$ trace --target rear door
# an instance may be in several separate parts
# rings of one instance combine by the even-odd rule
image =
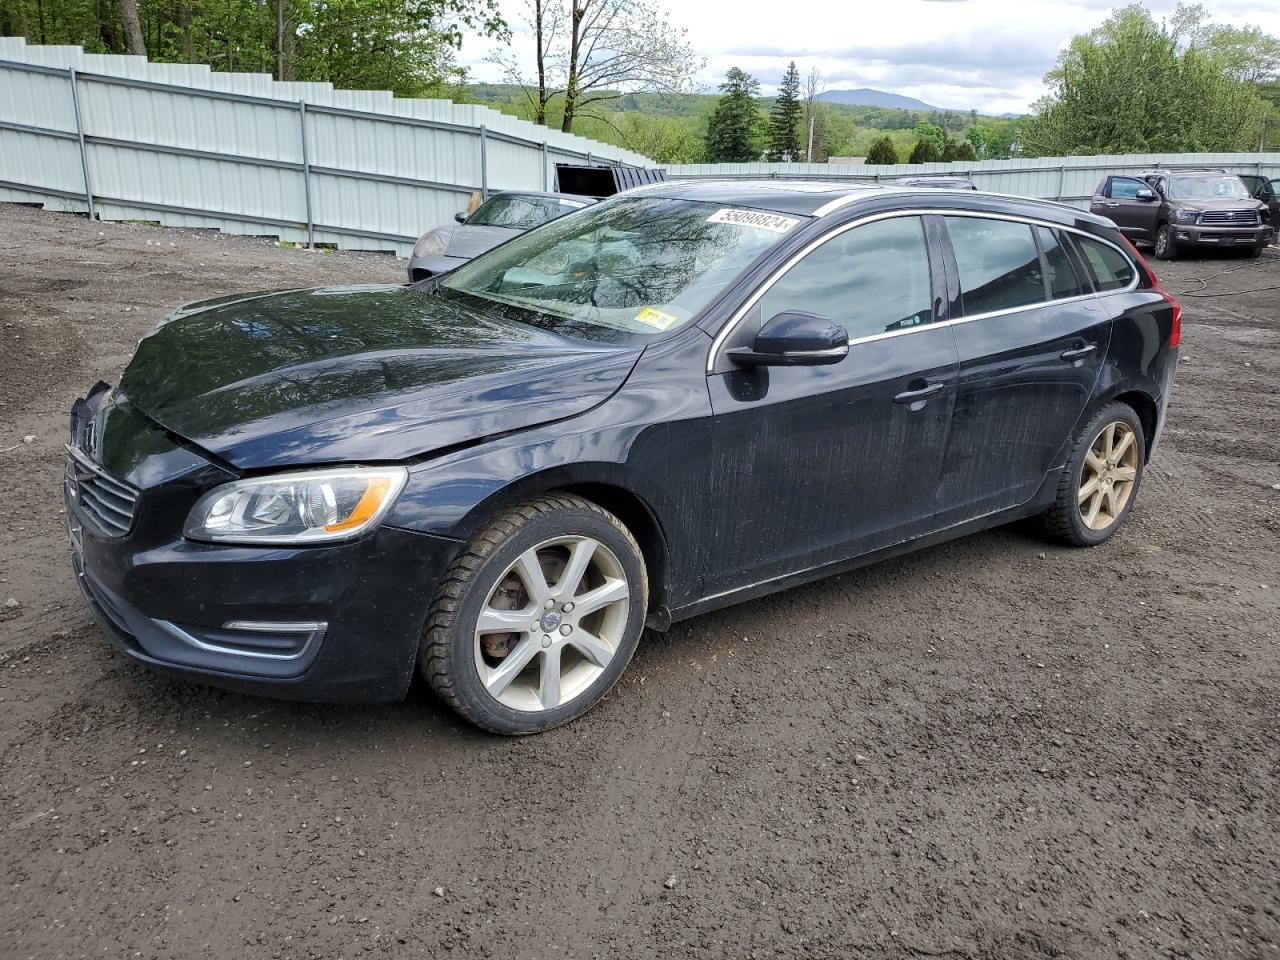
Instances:
[[[1061,464],[1066,444],[1093,391],[1109,341],[1110,319],[1096,303],[1085,269],[1058,230],[1012,219],[950,214],[942,218],[949,243],[949,269],[954,271],[960,286],[961,316],[953,326],[961,365],[954,414],[938,490],[939,526],[948,526],[1022,504],[1036,493],[1049,471]]]
[[[1136,239],[1153,240],[1157,226],[1160,206],[1158,200],[1137,200],[1138,191],[1153,191],[1151,185],[1136,177],[1110,176],[1103,182],[1100,195],[1095,195],[1091,208],[1092,212],[1111,219],[1125,235]]]
[[[715,469],[708,480],[716,543],[705,586],[708,593],[722,592],[854,556],[916,535],[931,526],[935,490],[951,419],[958,362],[950,327],[936,323],[945,307],[943,267],[931,260],[924,219],[913,215],[895,215],[834,234],[767,283],[734,332],[748,341],[763,321],[789,309],[819,314],[845,326],[850,338],[849,354],[834,366],[734,368],[715,355],[708,382],[714,414]]]

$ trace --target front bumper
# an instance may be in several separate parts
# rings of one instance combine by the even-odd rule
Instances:
[[[348,543],[292,548],[197,543],[181,537],[183,520],[200,493],[232,476],[150,428],[136,415],[108,402],[105,383],[73,408],[64,493],[75,574],[92,614],[117,647],[132,659],[177,677],[287,699],[367,702],[400,699],[410,684],[429,604],[460,544],[452,539],[385,526]]]
[[[1270,242],[1274,234],[1273,228],[1267,224],[1256,226],[1205,225],[1173,223],[1175,243],[1180,246],[1235,247],[1263,246]]]
[[[314,701],[373,702],[402,699],[411,681],[420,638],[434,590],[459,545],[448,539],[385,527],[352,544],[304,549],[233,547],[179,541],[139,552],[131,550],[127,540],[104,541],[73,527],[73,567],[92,614],[117,648],[136,661],[182,679],[278,698]]]
[[[421,257],[415,256],[410,259],[408,266],[408,275],[410,282],[415,282],[450,271],[468,262],[468,258],[455,257],[444,255],[436,255]]]

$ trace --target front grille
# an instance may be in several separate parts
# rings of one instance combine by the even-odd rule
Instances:
[[[133,487],[112,477],[82,452],[68,446],[65,481],[68,504],[82,524],[93,534],[102,538],[116,538],[125,536],[131,529],[135,518],[139,494]]]
[[[1204,224],[1219,224],[1236,226],[1253,225],[1258,225],[1261,221],[1257,210],[1208,210],[1201,213],[1199,223]]]

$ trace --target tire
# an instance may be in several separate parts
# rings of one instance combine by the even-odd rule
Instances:
[[[1054,505],[1042,516],[1047,532],[1056,539],[1074,546],[1095,546],[1113,537],[1127,519],[1139,492],[1145,468],[1146,439],[1142,424],[1133,408],[1121,402],[1111,402],[1100,409],[1090,418],[1074,441],[1070,455],[1060,478]],[[1107,433],[1111,430],[1115,449],[1124,445],[1123,451],[1113,461],[1095,451],[1106,453]],[[1082,495],[1090,481],[1097,482],[1086,497]],[[1100,461],[1105,470],[1096,468]]]
[[[1266,246],[1266,244],[1245,248],[1242,254],[1244,258],[1253,259],[1259,258]]]
[[[518,735],[542,732],[577,718],[601,700],[621,675],[636,649],[647,612],[647,575],[642,552],[628,529],[613,514],[574,494],[552,493],[513,507],[492,520],[451,564],[430,608],[418,658],[419,671],[440,698],[471,723],[497,734]],[[480,631],[482,611],[488,623],[512,627],[511,631]],[[577,584],[565,582],[580,565]]]
[[[1157,232],[1154,245],[1154,254],[1156,259],[1168,261],[1176,259],[1178,255],[1178,249],[1174,240],[1171,227],[1167,224],[1161,224]]]

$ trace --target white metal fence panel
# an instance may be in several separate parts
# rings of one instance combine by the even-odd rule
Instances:
[[[384,91],[339,91],[326,84],[278,82],[264,75],[215,73],[200,65],[154,64],[138,57],[86,54],[78,47],[29,46],[20,38],[0,38],[0,201],[42,202],[53,208],[92,213],[105,219],[150,219],[169,225],[215,227],[227,232],[274,235],[293,242],[332,243],[349,249],[390,249],[407,256],[420,232],[451,220],[473,192],[500,189],[553,189],[555,162],[594,162],[649,166],[649,159],[616,147],[542,127],[482,107],[435,100],[396,99]]]
[[[856,164],[753,163],[666,165],[668,179],[756,179],[821,180],[845,182],[887,182],[899,177],[932,174],[964,175],[971,177],[980,190],[1053,200],[1087,208],[1094,189],[1106,174],[1131,172],[1154,168],[1221,167],[1233,172],[1280,176],[1280,153],[1203,153],[1064,157],[871,166]]]

